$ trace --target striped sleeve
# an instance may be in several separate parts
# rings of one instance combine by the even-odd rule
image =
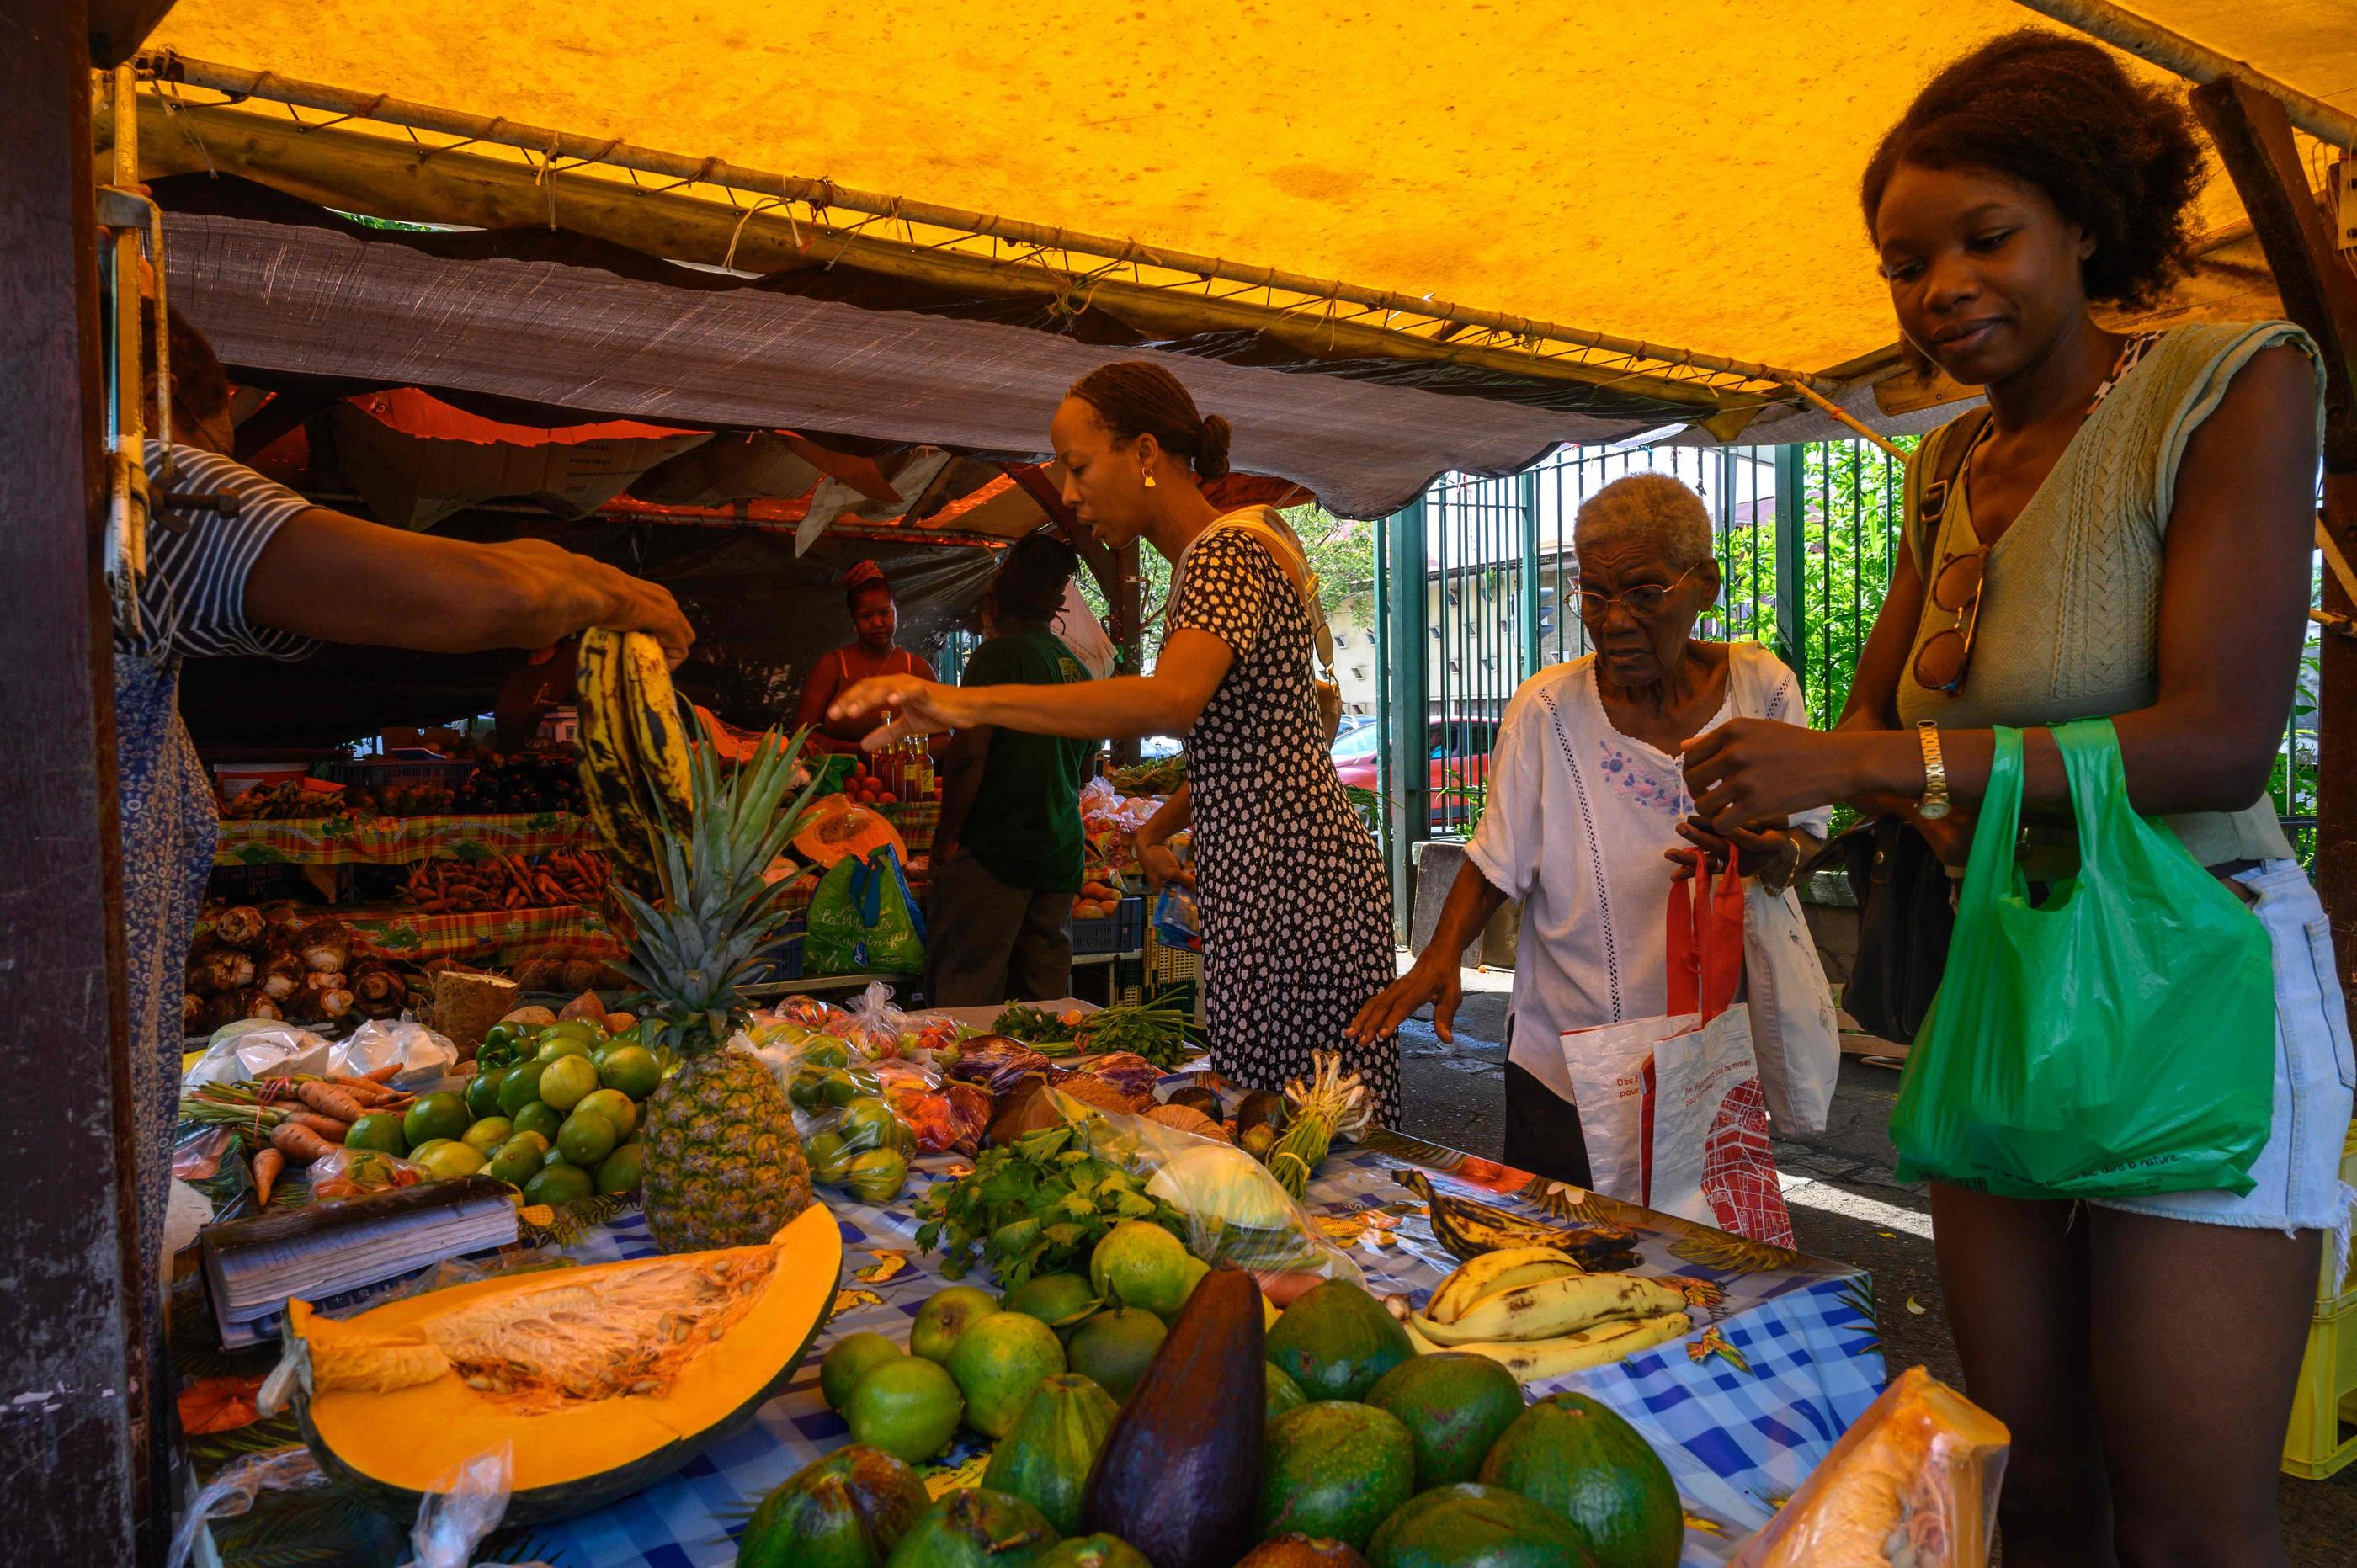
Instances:
[[[152,521],[147,531],[147,572],[141,590],[142,645],[132,650],[148,657],[259,655],[289,660],[307,657],[317,646],[311,639],[249,624],[244,616],[244,586],[253,564],[277,530],[313,504],[306,498],[222,456],[176,445],[172,493],[232,493],[239,501],[233,515],[208,507],[183,505],[169,509],[188,523],[183,533]],[[150,445],[147,460],[151,494],[157,508],[164,508],[160,447]]]

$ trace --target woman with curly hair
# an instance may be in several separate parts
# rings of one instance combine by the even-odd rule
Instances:
[[[2251,908],[2273,943],[2276,1037],[2272,1124],[2245,1195],[2218,1189],[2088,1202],[2001,1197],[1932,1182],[1936,1251],[1971,1394],[2013,1431],[2001,1510],[2006,1564],[2281,1564],[2276,1471],[2325,1242],[2345,1252],[2351,1198],[2336,1170],[2357,1076],[2328,927],[2266,794],[2305,636],[2323,381],[2317,347],[2292,324],[2190,325],[2147,336],[2107,330],[2092,308],[2146,305],[2182,272],[2202,158],[2183,107],[2092,44],[2029,30],[1997,38],[1940,72],[1877,148],[1863,180],[1864,214],[1906,343],[1988,402],[1929,437],[1909,466],[1908,540],[1835,731],[1738,719],[1686,746],[1697,811],[1728,829],[1844,800],[1873,813],[1932,808],[1919,824],[1950,864],[1962,863],[2001,725],[2025,732],[2023,875],[2034,885],[2068,877],[2076,856],[2065,774],[2048,725],[2099,714],[2114,721],[2129,797]],[[1949,445],[1964,454],[1953,483],[1928,494]]]

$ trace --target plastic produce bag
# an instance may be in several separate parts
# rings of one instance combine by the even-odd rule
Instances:
[[[882,982],[872,982],[844,1010],[846,1015],[839,1030],[840,1036],[868,1058],[888,1058],[899,1054],[903,1036],[910,1028],[910,1017],[893,1004],[894,992]]]
[[[913,974],[923,969],[924,927],[898,860],[888,846],[880,846],[865,858],[847,856],[827,871],[812,900],[805,940],[805,962],[817,974],[849,974],[870,969]]]
[[[1846,1432],[1770,1523],[1740,1545],[1731,1568],[1884,1568],[1902,1563],[1913,1568],[1986,1568],[1996,1523],[1996,1506],[2010,1436],[2003,1424],[1917,1366],[1901,1374]]]
[[[261,1492],[320,1488],[330,1484],[307,1446],[299,1444],[242,1456],[222,1469],[197,1493],[175,1529],[167,1559],[168,1568],[179,1568],[190,1562],[199,1535],[210,1520],[234,1518],[249,1511]]]
[[[1147,1119],[1095,1107],[1051,1089],[1044,1092],[1060,1115],[1087,1135],[1091,1154],[1145,1177],[1145,1193],[1169,1202],[1187,1219],[1189,1251],[1207,1263],[1233,1265],[1252,1272],[1273,1296],[1288,1282],[1297,1291],[1301,1280],[1337,1278],[1364,1283],[1357,1263],[1325,1237],[1308,1210],[1293,1198],[1260,1162],[1231,1144],[1184,1133]]]
[[[468,1568],[477,1545],[499,1528],[511,1495],[511,1445],[505,1443],[462,1464],[447,1488],[425,1496],[410,1538],[414,1560],[404,1568]],[[525,1568],[548,1568],[544,1563]]]
[[[328,1061],[330,1073],[361,1078],[399,1063],[392,1082],[442,1077],[457,1065],[459,1052],[452,1041],[404,1015],[398,1020],[370,1020],[330,1048]]]
[[[313,1200],[326,1202],[368,1197],[379,1192],[419,1185],[434,1179],[424,1167],[381,1151],[343,1146],[312,1163],[305,1170]]]
[[[241,1083],[266,1078],[326,1074],[331,1048],[327,1038],[296,1026],[248,1021],[219,1030],[201,1057],[183,1073],[182,1092],[209,1083]]]
[[[2024,768],[2020,732],[1997,728],[1991,778],[1975,832],[1943,983],[1910,1053],[1891,1126],[1902,1181],[1928,1176],[1966,1188],[2020,1197],[2132,1196],[2192,1190],[2250,1191],[2248,1168],[2269,1135],[2273,1101],[2275,1008],[2270,940],[2258,919],[2163,827],[2140,818],[2129,804],[2114,728],[2100,718],[2055,727],[2079,829],[2080,868],[2036,906],[2015,855]]]

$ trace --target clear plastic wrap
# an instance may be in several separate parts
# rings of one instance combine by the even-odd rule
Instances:
[[[1902,1373],[1847,1431],[1770,1523],[1740,1545],[1731,1568],[1987,1568],[2009,1435],[2002,1423],[1918,1366]]]
[[[183,1075],[182,1092],[210,1083],[241,1083],[268,1078],[327,1073],[330,1046],[327,1038],[294,1025],[249,1021],[218,1030],[201,1057]]]
[[[367,1197],[379,1192],[414,1186],[435,1179],[424,1167],[382,1151],[343,1146],[310,1164],[306,1172],[313,1201],[328,1202]]]
[[[900,1055],[902,1036],[909,1029],[909,1016],[894,1005],[894,993],[883,982],[873,982],[845,1008],[837,1032],[862,1054],[871,1058],[888,1058]]]
[[[176,1527],[167,1557],[167,1568],[181,1568],[191,1561],[198,1537],[210,1520],[234,1518],[250,1511],[257,1497],[264,1491],[288,1491],[328,1487],[329,1482],[307,1448],[300,1444],[244,1455],[226,1466],[199,1489]]]
[[[426,1495],[410,1538],[414,1560],[404,1568],[468,1568],[477,1545],[499,1528],[511,1496],[512,1460],[511,1444],[503,1444],[462,1464],[447,1489]],[[546,1564],[530,1564],[525,1568],[547,1568]]]
[[[1082,1132],[1093,1155],[1144,1176],[1146,1195],[1163,1198],[1186,1216],[1189,1251],[1208,1263],[1232,1265],[1252,1272],[1272,1295],[1305,1281],[1336,1278],[1364,1283],[1357,1263],[1326,1239],[1309,1213],[1286,1192],[1264,1165],[1231,1144],[1178,1131],[1148,1119],[1099,1108],[1049,1088],[1045,1096],[1063,1119]]]
[[[452,1041],[404,1014],[398,1020],[370,1020],[329,1048],[329,1073],[360,1077],[380,1072],[389,1067],[397,1068],[391,1081],[398,1083],[440,1077],[457,1067],[459,1052]]]

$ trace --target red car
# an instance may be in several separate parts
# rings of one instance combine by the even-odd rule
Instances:
[[[1479,816],[1490,753],[1494,744],[1495,725],[1491,720],[1432,720],[1426,722],[1426,748],[1429,758],[1430,819],[1433,828],[1469,828]],[[1379,754],[1384,741],[1378,728],[1371,725],[1337,740],[1331,754],[1344,785],[1379,791]]]

